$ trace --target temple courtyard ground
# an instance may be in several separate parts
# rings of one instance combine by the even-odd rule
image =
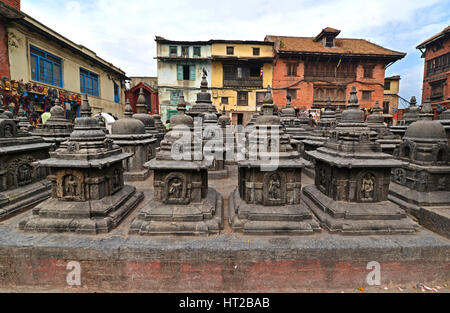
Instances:
[[[414,235],[360,236],[345,236],[330,234],[324,230],[320,233],[308,236],[250,236],[233,233],[228,223],[227,202],[228,196],[237,186],[237,168],[231,165],[229,179],[209,180],[209,186],[214,188],[225,197],[225,224],[223,232],[219,235],[207,237],[141,236],[127,235],[130,224],[140,208],[151,199],[153,177],[141,182],[128,183],[145,192],[146,198],[113,232],[104,235],[88,236],[69,234],[24,233],[16,226],[30,211],[24,213],[0,223],[0,292],[132,292],[136,291],[153,292],[355,292],[449,292],[450,272],[450,240],[422,228]],[[73,262],[79,265],[80,285],[68,282],[73,278]],[[303,175],[303,186],[313,184],[313,178]]]

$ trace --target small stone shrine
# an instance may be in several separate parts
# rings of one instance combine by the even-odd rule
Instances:
[[[192,117],[185,114],[186,109],[184,101],[180,101],[178,105],[178,113],[171,118],[169,131],[162,140],[160,149],[157,153],[155,158],[145,165],[154,171],[154,195],[140,210],[131,225],[129,233],[143,235],[165,235],[169,234],[182,235],[201,235],[218,234],[223,227],[223,197],[212,188],[208,188],[208,163],[203,158],[202,153],[194,156],[194,122]],[[175,151],[181,151],[177,155]]]
[[[335,112],[336,122],[339,123],[341,119],[342,113],[340,105],[338,105]]]
[[[209,179],[223,179],[228,177],[228,168],[225,164],[225,154],[224,156],[225,149],[225,145],[223,141],[223,134],[220,132],[222,131],[218,124],[218,120],[217,116],[211,106],[208,113],[203,114],[203,122],[202,126],[203,132],[203,150],[208,149],[210,156],[215,156],[216,154],[220,154],[220,158],[215,157],[210,161],[211,163],[208,169],[208,175]]]
[[[303,138],[298,138],[300,139],[304,139],[309,131],[310,132],[315,128],[310,125],[310,120],[308,112],[304,110],[302,110],[299,114],[298,121],[299,119],[300,127],[303,128],[306,132]]]
[[[328,102],[323,113],[322,114],[317,126],[306,138],[302,140],[303,147],[301,150],[302,157],[309,160],[309,156],[304,152],[315,150],[320,147],[324,145],[326,141],[330,138],[330,132],[335,128],[337,123],[336,118],[335,112],[332,108],[330,98],[328,98]]]
[[[152,135],[145,132],[145,126],[140,120],[132,118],[132,109],[128,99],[127,99],[124,114],[124,118],[118,120],[112,125],[111,132],[113,134],[106,136],[114,141],[114,143],[121,147],[123,151],[130,153],[133,156],[123,161],[124,173],[123,174],[125,181],[140,181],[144,180],[149,176],[150,172],[148,168],[144,167],[144,164],[155,157],[157,141]]]
[[[406,131],[407,127],[413,123],[414,122],[420,119],[420,107],[417,106],[416,98],[413,96],[410,100],[410,106],[406,109],[404,114],[400,120],[399,120],[397,125],[389,127],[391,131],[394,135],[398,135],[401,139],[403,137]]]
[[[391,155],[393,154],[394,150],[402,141],[398,135],[394,135],[390,130],[384,123],[384,119],[382,114],[382,110],[380,106],[377,100],[373,109],[373,113],[367,117],[366,122],[370,130],[377,132],[377,141],[380,145],[383,153],[387,153]]]
[[[303,138],[309,133],[305,129],[300,126],[300,120],[297,118],[295,109],[291,107],[291,99],[289,95],[287,97],[287,103],[285,107],[281,109],[280,114],[280,119],[281,125],[285,127],[285,132],[291,136],[291,143],[296,151],[300,151],[300,147],[301,143],[298,139]]]
[[[147,106],[144,92],[141,87],[138,97],[136,107],[136,114],[133,114],[132,118],[140,120],[144,125],[147,134],[152,134],[150,135],[154,136],[157,140],[158,147],[163,137],[163,133],[162,135],[158,129],[157,131],[155,124],[155,120],[153,116],[147,113]]]
[[[401,166],[401,162],[394,159],[389,155],[381,152],[380,144],[375,142],[377,133],[370,130],[364,120],[364,113],[359,107],[356,89],[353,87],[351,92],[347,109],[343,112],[341,121],[331,133],[330,139],[321,147],[314,151],[305,152],[315,161],[315,184],[303,188],[306,202],[320,221],[330,232],[353,235],[376,234],[398,234],[415,233],[417,226],[401,207],[387,200],[388,194],[391,168]]]
[[[450,144],[450,110],[445,110],[440,114],[438,115],[437,120],[438,121],[443,125],[446,133],[449,144]]]
[[[392,181],[389,190],[389,199],[402,207],[417,218],[421,224],[450,238],[450,150],[444,128],[438,121],[426,120],[421,120],[413,123],[409,126],[404,136],[403,141],[394,152],[395,156],[405,163],[392,169]]]
[[[8,115],[4,114],[3,106],[0,105],[0,220],[4,220],[45,200],[50,196],[50,183],[45,179],[47,175],[46,169],[32,163],[38,160],[45,159],[49,156],[48,152],[51,144],[45,143],[40,137],[34,136],[27,132],[20,130],[14,121]]]
[[[290,135],[284,133],[279,117],[274,114],[274,106],[272,96],[269,89],[262,106],[263,114],[257,118],[254,131],[249,135],[248,150],[257,151],[256,159],[247,153],[246,160],[238,161],[239,178],[238,187],[230,196],[228,204],[229,216],[229,221],[232,226],[233,231],[249,234],[312,234],[320,231],[319,225],[301,198],[301,179],[302,169],[309,163],[300,157],[298,152],[293,149],[290,143]]]
[[[45,142],[50,143],[54,145],[52,151],[59,148],[62,142],[66,141],[70,136],[70,135],[73,130],[73,124],[65,118],[65,114],[64,109],[61,105],[58,97],[55,101],[54,106],[50,110],[51,116],[46,123],[39,128],[34,130],[34,135],[40,136]]]
[[[26,132],[32,132],[34,129],[33,125],[30,123],[24,111],[22,106],[20,105],[18,112],[18,122],[17,127],[18,125],[19,130]]]
[[[224,103],[221,116],[218,119],[218,124],[221,129],[223,138],[224,148],[223,153],[224,151],[224,157],[225,165],[236,165],[235,159],[236,161],[237,146],[234,134],[232,131],[231,120],[226,114],[226,109]]]
[[[164,125],[161,120],[161,116],[157,114],[153,115],[152,115],[154,119],[156,128],[159,132],[159,137],[162,141],[162,139],[167,132],[167,128]]]
[[[81,107],[81,116],[75,120],[74,130],[68,140],[61,144],[60,148],[50,154],[51,158],[38,162],[39,166],[44,166],[50,169],[49,179],[52,185],[52,197],[34,208],[31,215],[27,217],[19,223],[20,229],[27,231],[50,232],[73,232],[83,234],[93,234],[106,233],[117,227],[122,220],[132,211],[143,198],[143,193],[137,191],[135,187],[124,185],[122,161],[132,156],[125,152],[110,139],[106,137],[100,126],[97,118],[91,116],[91,111],[86,94]]]

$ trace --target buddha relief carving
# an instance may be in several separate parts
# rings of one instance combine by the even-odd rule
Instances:
[[[17,178],[18,184],[19,186],[23,186],[28,184],[32,182],[32,167],[28,164],[22,164],[18,166],[17,171]]]
[[[359,200],[365,202],[371,202],[376,200],[375,197],[375,190],[376,180],[375,176],[371,173],[366,173],[361,177],[359,185]]]
[[[81,190],[80,183],[77,177],[73,175],[70,174],[63,177],[62,191],[63,197],[67,200],[77,200],[81,199]]]
[[[163,202],[167,204],[184,204],[189,203],[189,198],[187,195],[187,187],[186,178],[183,174],[179,173],[170,173],[165,180],[164,189],[165,189]]]

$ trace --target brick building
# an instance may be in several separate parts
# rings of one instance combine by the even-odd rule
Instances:
[[[329,96],[333,105],[346,105],[350,91],[353,86],[357,87],[360,107],[372,107],[377,99],[382,105],[384,92],[385,69],[391,64],[404,57],[405,53],[387,49],[362,39],[337,38],[340,31],[329,27],[324,29],[315,37],[292,37],[268,35],[264,40],[273,42],[276,55],[274,62],[273,74],[274,102],[285,106],[287,93],[291,95],[292,105],[296,107],[315,108],[321,108],[325,106]]]
[[[449,89],[450,83],[450,26],[447,26],[444,30],[428,39],[416,47],[422,52],[422,56],[425,60],[424,69],[424,74],[422,96],[422,102],[429,97],[434,108],[437,103],[450,109],[450,93]]]

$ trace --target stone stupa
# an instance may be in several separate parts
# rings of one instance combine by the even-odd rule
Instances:
[[[199,117],[203,118],[206,113],[211,112],[217,115],[217,109],[213,104],[211,99],[211,95],[208,91],[207,73],[206,69],[203,69],[203,73],[201,82],[200,91],[197,95],[196,101],[189,110],[186,114],[194,118]]]
[[[73,130],[73,124],[65,118],[65,114],[64,109],[61,105],[60,100],[57,98],[55,101],[54,106],[50,110],[51,116],[43,126],[34,130],[34,134],[38,136],[42,137],[45,142],[50,143],[54,145],[51,151],[58,149],[62,142],[66,141],[70,136],[70,135]]]
[[[293,149],[290,143],[290,135],[284,133],[279,117],[274,114],[274,105],[269,86],[262,108],[263,114],[257,118],[254,131],[248,135],[248,152],[245,160],[238,161],[239,179],[237,188],[229,197],[228,207],[229,219],[233,231],[248,234],[312,234],[320,231],[319,225],[303,201],[301,195],[301,178],[302,170],[309,162],[301,158],[298,152]],[[252,155],[252,151],[258,154]]]
[[[331,233],[338,233],[348,235],[383,234],[404,234],[415,233],[418,225],[410,219],[403,209],[394,203],[388,200],[388,194],[391,168],[401,166],[402,162],[394,159],[389,155],[381,152],[380,144],[375,142],[378,133],[370,130],[364,120],[364,113],[359,107],[356,89],[354,86],[351,91],[347,108],[342,114],[341,121],[331,133],[330,139],[321,147],[314,151],[305,152],[315,161],[315,184],[304,188],[305,201],[320,221],[322,226],[326,227]]]
[[[222,130],[218,124],[218,118],[211,106],[209,111],[203,115],[203,122],[202,126],[203,134],[203,151],[208,150],[210,156],[212,157],[210,161],[210,165],[208,169],[208,175],[209,179],[223,179],[228,177],[228,168],[225,164],[224,151],[225,153],[225,145],[223,141],[223,137]]]
[[[405,112],[400,120],[399,120],[397,125],[393,126],[390,127],[391,132],[396,135],[397,135],[401,138],[403,137],[409,125],[410,125],[414,122],[420,119],[420,107],[417,106],[417,102],[415,97],[413,96],[410,100],[410,105],[405,111]]]
[[[376,131],[378,135],[376,141],[381,145],[382,152],[387,153],[391,155],[393,154],[394,150],[402,141],[398,135],[394,135],[390,130],[384,123],[384,119],[382,114],[382,110],[380,106],[378,101],[376,101],[372,114],[367,117],[366,122],[368,126],[371,130]]]
[[[141,181],[147,179],[150,173],[149,169],[143,166],[144,164],[154,158],[156,153],[157,139],[153,137],[153,135],[146,133],[144,124],[140,120],[132,118],[132,109],[129,101],[127,98],[124,115],[124,118],[118,120],[112,125],[111,132],[113,134],[106,136],[114,141],[114,143],[121,147],[123,151],[128,152],[134,156],[123,161],[124,165],[124,177],[125,181]]]
[[[147,105],[145,95],[141,87],[137,100],[136,109],[136,113],[132,117],[132,118],[140,120],[144,125],[147,134],[152,134],[150,135],[154,136],[157,140],[158,147],[164,135],[156,127],[155,121],[154,117],[147,112]]]
[[[100,127],[98,119],[91,116],[91,109],[86,94],[81,107],[81,116],[75,120],[75,127],[69,139],[61,144],[60,148],[50,154],[50,158],[38,162],[39,166],[44,166],[50,169],[49,179],[52,185],[52,197],[34,208],[31,215],[27,217],[19,223],[20,229],[26,231],[49,232],[72,232],[82,234],[93,234],[106,233],[117,227],[122,220],[131,212],[144,197],[142,192],[137,191],[135,187],[124,185],[122,162],[132,155],[125,152],[108,138]]]
[[[420,120],[411,124],[403,137],[403,141],[393,154],[404,163],[392,169],[392,180],[389,190],[389,199],[402,207],[417,218],[421,224],[450,238],[450,150],[444,128],[439,121],[425,120]]]
[[[186,108],[185,103],[182,98],[177,105],[178,113],[171,117],[169,131],[161,142],[161,146],[154,159],[145,165],[154,171],[153,181],[154,193],[150,200],[140,209],[137,216],[132,222],[129,233],[143,235],[201,235],[218,234],[223,227],[223,197],[212,188],[208,188],[208,168],[209,164],[204,158],[200,148],[200,154],[195,153],[194,145],[199,143],[201,149],[202,137],[195,138],[193,117],[185,114]],[[172,151],[174,149],[180,153]]]
[[[0,105],[0,220],[6,219],[29,208],[50,197],[50,182],[46,180],[47,173],[46,169],[35,164],[35,161],[48,158],[51,144],[44,142],[41,137],[31,135],[30,133],[20,130],[17,125],[10,117],[10,115],[5,114],[2,105]]]

